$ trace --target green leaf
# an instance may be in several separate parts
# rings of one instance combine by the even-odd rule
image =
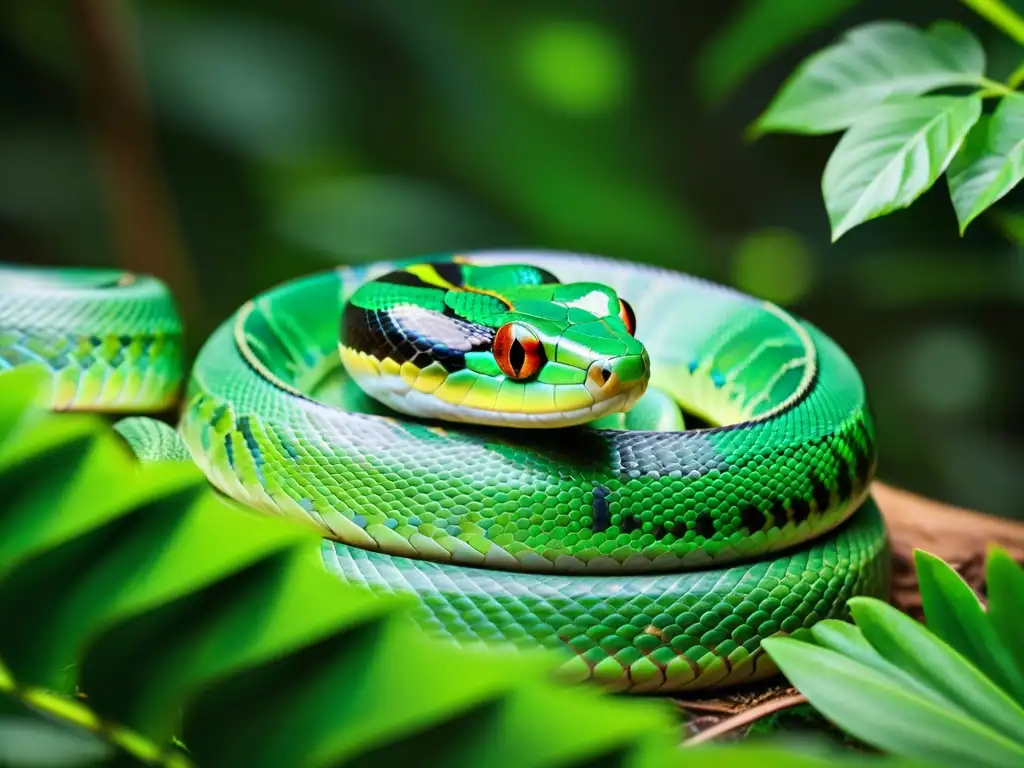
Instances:
[[[952,708],[943,708],[907,689],[897,680],[833,651],[791,638],[776,637],[763,640],[763,647],[787,677],[825,717],[860,740],[893,754],[929,760],[944,766],[990,766],[996,768],[1024,763],[1024,745],[1017,744],[984,725]]]
[[[885,658],[868,642],[860,628],[843,621],[828,619],[815,624],[811,629],[811,634],[817,644],[873,669],[906,687],[910,691],[940,707],[948,704],[942,695],[933,690]]]
[[[749,75],[784,49],[814,30],[819,29],[857,4],[858,0],[818,0],[810,3],[805,0],[746,0],[725,25],[700,52],[696,64],[698,89],[703,100],[710,104],[720,103],[734,91]]]
[[[1015,663],[1008,646],[1001,642],[975,593],[953,568],[935,556],[920,550],[915,550],[914,556],[923,606],[928,628],[1019,701],[1024,703],[1024,676]]]
[[[982,106],[980,97],[928,96],[879,105],[867,112],[840,140],[829,160],[824,173],[822,187],[834,241],[857,225],[899,209],[906,208],[935,182],[950,162],[970,128],[979,118]]]
[[[1024,177],[1024,96],[1008,95],[1000,103],[991,117],[985,117],[977,123],[968,135],[966,141],[951,163],[947,176],[951,198],[959,221],[962,235],[970,222],[1014,188]]]
[[[848,32],[836,43],[809,57],[784,84],[773,101],[755,124],[753,133],[788,132],[811,134],[829,133],[854,125],[868,109],[899,96],[916,96],[939,88],[977,83],[984,73],[985,54],[978,40],[962,26],[948,22],[938,22],[925,31],[901,22],[886,21],[862,25]]]
[[[1014,659],[1018,670],[1024,674],[1024,571],[1004,549],[993,546],[989,553],[986,569],[987,590],[989,601],[989,617],[991,625],[1003,645]]]
[[[849,601],[854,619],[868,641],[886,659],[944,696],[951,705],[1017,742],[1024,748],[1024,711],[1008,694],[967,659],[923,626],[895,608],[877,599],[855,599]]]

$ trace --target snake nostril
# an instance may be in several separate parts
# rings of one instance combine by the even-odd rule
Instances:
[[[602,379],[602,385],[606,383],[610,378],[612,374],[612,370],[607,366],[603,366],[600,372]]]

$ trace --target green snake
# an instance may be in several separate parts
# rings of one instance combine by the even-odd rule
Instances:
[[[287,282],[247,302],[201,348],[185,387],[177,428],[138,416],[117,426],[142,459],[189,458],[226,495],[248,507],[306,522],[322,533],[324,566],[347,582],[416,597],[413,615],[426,632],[468,646],[559,649],[562,678],[633,692],[709,689],[757,680],[778,671],[760,649],[761,639],[843,615],[852,595],[886,596],[891,578],[884,522],[868,496],[876,464],[874,425],[861,378],[851,360],[819,329],[764,301],[676,272],[592,256],[544,251],[487,251],[333,269]],[[54,408],[141,413],[164,409],[179,399],[184,334],[171,297],[158,280],[109,270],[44,270],[0,268],[0,369],[41,362],[52,374]]]

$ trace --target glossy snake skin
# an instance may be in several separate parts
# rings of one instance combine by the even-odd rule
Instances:
[[[874,428],[861,379],[848,357],[817,328],[759,300],[677,273],[587,256],[544,252],[484,252],[334,270],[288,282],[250,301],[216,331],[199,354],[186,389],[178,431],[189,453],[168,438],[170,431],[132,419],[121,429],[142,456],[190,455],[217,488],[250,507],[304,521],[324,532],[324,565],[348,582],[418,597],[414,614],[428,632],[460,643],[555,648],[564,653],[563,677],[635,692],[710,688],[750,681],[776,672],[759,648],[762,638],[842,614],[851,595],[886,595],[889,583],[887,544],[881,517],[867,496],[875,465]],[[47,285],[43,278],[13,283],[0,270],[0,368],[42,360],[61,383],[57,407],[142,411],[172,399],[181,329],[165,300],[157,317],[129,307],[144,280],[105,273],[103,286]],[[502,323],[519,323],[510,339],[541,350],[541,368],[513,392],[493,353]],[[694,429],[679,429],[677,408],[655,420],[632,415],[669,400],[682,404]],[[608,309],[599,309],[592,290],[572,286],[596,282],[607,287]],[[631,307],[635,331],[614,315],[618,296]],[[570,413],[593,423],[561,427],[556,414]],[[411,414],[428,401],[432,410],[421,418]]]

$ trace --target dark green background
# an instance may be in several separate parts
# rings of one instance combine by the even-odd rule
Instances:
[[[1024,288],[1024,263],[1013,229],[1024,232],[1022,195],[1012,194],[960,238],[944,180],[908,211],[862,226],[832,246],[820,191],[820,174],[837,137],[770,136],[748,144],[743,133],[798,61],[856,23],[890,17],[924,25],[941,17],[965,22],[984,40],[993,77],[1004,78],[1024,53],[957,2],[821,0],[741,3],[428,0],[326,0],[302,3],[205,1],[128,3],[177,220],[200,280],[203,315],[190,318],[194,341],[252,294],[291,276],[327,266],[438,250],[513,246],[570,249],[661,263],[725,282],[786,305],[819,324],[850,352],[867,379],[879,421],[882,477],[920,492],[1001,515],[1023,517],[1024,473],[1018,332]],[[0,260],[60,264],[118,263],[104,189],[88,126],[83,83],[86,67],[65,3],[13,0],[0,4]],[[752,17],[751,7],[782,9]]]

